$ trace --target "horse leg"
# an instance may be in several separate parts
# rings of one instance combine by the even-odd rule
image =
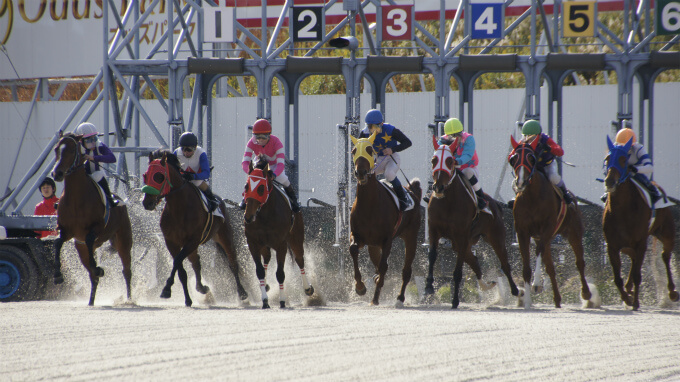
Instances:
[[[240,269],[233,243],[229,238],[229,232],[224,232],[221,229],[220,231],[215,239],[216,245],[216,249],[226,260],[229,268],[235,279],[237,289],[237,293],[241,301],[244,301],[248,299],[248,295],[240,280]]]
[[[210,288],[202,283],[202,278],[201,273],[202,267],[201,262],[196,249],[188,257],[194,271],[196,279],[196,291],[202,294],[207,294],[210,290]]]
[[[86,242],[87,249],[89,253],[89,263],[91,268],[94,275],[98,277],[104,277],[104,271],[102,268],[98,267],[94,256],[95,252],[94,247],[94,243],[98,235],[93,231],[89,231],[86,237],[85,244]]]
[[[266,276],[266,272],[265,268],[262,263],[262,257],[265,255],[261,255],[262,248],[257,244],[253,242],[249,241],[248,244],[256,269],[256,275],[259,281],[261,291],[262,301],[262,309],[269,309],[268,298],[265,278]]]
[[[298,224],[302,224],[302,220],[301,216],[296,217],[296,224],[292,230],[288,240],[288,244],[294,256],[293,256],[300,270],[303,289],[307,296],[312,296],[314,293],[314,289],[309,281],[305,271],[304,250],[304,230],[298,227]]]
[[[569,234],[567,238],[573,251],[575,255],[576,266],[579,272],[582,286],[581,297],[587,301],[591,299],[592,295],[587,282],[585,275],[585,270],[584,249],[582,243],[582,235],[573,234]]]
[[[269,264],[271,260],[271,249],[268,247],[262,247],[260,251],[261,256],[263,260],[263,266],[265,274],[264,278],[265,280],[265,289],[267,292],[270,290],[270,286],[266,283],[266,276],[268,269]]]
[[[623,280],[621,276],[621,265],[620,248],[613,246],[609,241],[607,246],[609,259],[611,264],[614,278],[614,282],[618,290],[619,290],[622,301],[627,305],[632,306],[633,303],[630,294],[624,291],[624,287]]]
[[[674,302],[678,301],[680,299],[680,295],[675,290],[675,284],[674,284],[670,265],[671,255],[675,242],[675,230],[676,230],[673,218],[667,211],[667,209],[664,209],[657,211],[655,226],[657,222],[661,225],[651,233],[663,244],[662,255],[662,259],[665,265],[668,282],[669,299]]]
[[[276,248],[275,248],[277,259],[277,266],[276,277],[279,284],[279,294],[280,308],[286,308],[286,296],[284,288],[285,276],[284,268],[285,262],[285,258],[287,251],[287,243],[283,243],[283,244]]]
[[[356,243],[353,234],[351,236],[351,243],[349,248],[350,252],[353,262],[355,283],[355,290],[357,294],[361,296],[365,295],[367,290],[365,285],[362,281],[361,273],[360,272],[358,262],[358,257],[359,251],[363,245]]]
[[[183,266],[182,262],[179,262],[179,264],[177,264],[177,270],[178,276],[182,284],[185,297],[185,306],[190,307],[192,306],[192,301],[189,294],[188,285],[188,278],[187,273]]]
[[[524,308],[526,309],[531,307],[531,280],[532,274],[530,256],[530,236],[524,233],[520,234],[518,231],[517,237],[519,248],[522,259],[523,270],[524,290],[523,300],[524,304]]]
[[[88,305],[93,306],[94,304],[99,278],[95,273],[94,269],[91,265],[90,260],[91,256],[87,247],[81,243],[76,243],[76,249],[79,255],[81,262],[88,272],[89,277],[91,282],[91,291],[89,300]]]
[[[642,276],[641,278],[641,269],[643,264],[644,256],[640,256],[638,257],[632,258],[631,270],[631,274],[633,281],[634,285],[633,298],[633,302],[632,309],[636,312],[639,308],[639,293]]]
[[[429,229],[429,239],[428,262],[428,274],[426,280],[426,285],[424,291],[425,295],[433,295],[434,293],[433,283],[434,279],[433,275],[434,269],[435,264],[437,259],[437,250],[440,237],[433,229]]]
[[[55,256],[54,265],[55,269],[54,276],[54,284],[60,284],[64,282],[63,276],[61,270],[61,264],[60,253],[65,240],[63,233],[54,241],[54,258]]]
[[[505,275],[507,279],[513,296],[518,296],[519,292],[517,286],[512,278],[511,269],[509,262],[509,258],[506,246],[505,245],[505,230],[503,224],[503,222],[497,219],[496,229],[488,235],[486,237],[487,242],[491,245],[500,262],[502,271]]]
[[[369,246],[369,254],[377,270],[376,286],[373,299],[371,303],[373,305],[379,305],[379,299],[381,290],[384,285],[387,269],[388,271],[388,260],[393,242],[389,240],[382,248],[373,246]]]
[[[125,245],[120,238],[120,234],[116,234],[110,241],[110,243],[116,250],[121,260],[122,266],[122,272],[126,285],[126,299],[127,301],[131,300],[131,246],[132,242],[130,239],[129,244],[131,245]]]
[[[400,293],[397,298],[399,306],[403,306],[405,299],[405,291],[407,286],[411,279],[412,273],[412,264],[414,260],[417,244],[417,237],[414,235],[407,235],[409,236],[403,237],[405,245],[405,253],[404,266],[402,270],[402,284],[401,288]]]
[[[559,292],[558,285],[556,277],[556,273],[551,253],[551,248],[548,240],[541,240],[541,244],[543,247],[542,254],[542,258],[545,268],[546,272],[550,278],[553,290],[554,302],[556,308],[561,308],[561,296]]]
[[[452,309],[456,309],[459,305],[459,291],[460,283],[462,279],[462,270],[464,262],[464,256],[460,251],[458,253],[456,264],[454,268],[452,284]]]
[[[680,296],[676,290],[675,292],[675,285],[673,281],[670,264],[671,256],[671,248],[673,247],[667,248],[665,243],[662,254],[662,258],[666,268],[667,277],[668,281],[669,299],[674,302],[677,302],[680,298]]]

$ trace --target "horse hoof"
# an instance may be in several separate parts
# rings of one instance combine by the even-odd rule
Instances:
[[[262,309],[270,309],[270,307],[268,303],[268,299],[264,299],[266,300],[263,300],[263,304]]]
[[[200,286],[197,285],[196,288],[197,291],[202,294],[207,294],[210,290],[211,289],[207,286],[206,285]]]
[[[427,295],[433,295],[434,293],[434,289],[432,285],[427,285],[424,290],[424,294]]]
[[[186,307],[191,307],[192,305],[192,301],[191,299],[187,299],[186,301],[185,299],[185,303]]]
[[[512,285],[511,290],[511,294],[514,296],[519,296],[519,290],[516,285]]]
[[[61,272],[60,271],[56,271],[54,275],[54,284],[60,284],[64,282],[63,276]]]
[[[268,292],[269,292],[270,288],[269,284],[266,284],[265,287],[265,291]]]
[[[240,292],[239,295],[240,300],[245,301],[248,299],[248,293],[244,290]]]
[[[165,288],[164,287],[160,296],[160,298],[164,298],[166,299],[171,297],[171,289],[166,287]]]
[[[285,309],[286,307],[285,301],[280,301],[280,307],[281,309]]]
[[[452,309],[457,309],[459,305],[459,300],[455,299],[453,300],[452,301]]]
[[[534,293],[538,294],[543,292],[543,287],[540,285],[535,285],[537,286],[532,286],[532,293]]]
[[[398,299],[395,304],[395,308],[400,309],[404,308],[404,302]]]
[[[305,290],[305,294],[308,296],[312,296],[314,294],[314,290],[313,286],[310,285],[310,288],[306,289]]]
[[[669,299],[674,302],[677,302],[680,298],[680,294],[678,292],[674,291],[669,293]]]
[[[103,277],[105,274],[104,270],[100,267],[96,267],[94,273],[96,277]]]
[[[355,290],[358,295],[361,296],[365,295],[367,291],[366,286],[362,283],[364,282],[360,282],[356,284]]]

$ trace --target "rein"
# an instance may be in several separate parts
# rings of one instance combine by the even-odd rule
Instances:
[[[514,151],[516,152],[519,158],[519,162],[513,167],[513,169],[517,177],[518,170],[522,167],[526,169],[530,173],[526,181],[530,181],[532,177],[535,172],[536,167],[534,164],[533,166],[528,163],[528,155],[524,154],[525,151],[529,151],[529,155],[535,156],[533,151],[530,147],[526,145],[522,145],[517,147]],[[521,154],[518,151],[518,150],[523,153]]]
[[[78,164],[82,158],[82,154],[80,152],[78,142],[77,140],[70,136],[65,136],[62,140],[59,145],[65,140],[63,139],[69,139],[74,142],[75,146],[75,155],[74,160],[68,169],[65,173],[65,175],[69,175],[85,165],[85,162]]]

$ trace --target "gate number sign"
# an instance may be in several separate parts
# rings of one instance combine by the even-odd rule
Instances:
[[[413,40],[414,32],[412,27],[414,14],[413,11],[413,5],[397,5],[393,6],[382,6],[382,40]]]
[[[656,12],[656,29],[657,35],[667,35],[680,34],[680,1],[676,0],[658,0],[655,2]]]
[[[307,6],[303,7],[293,6],[291,12],[290,17],[292,28],[293,42],[314,41],[320,41],[324,38],[325,24],[325,19],[323,10],[323,6]]]
[[[471,38],[478,39],[501,38],[504,30],[503,3],[471,3],[471,19],[472,25]]]
[[[597,20],[595,16],[595,2],[577,1],[567,1],[563,3],[563,37],[595,37],[595,26]]]
[[[204,18],[204,41],[217,43],[220,42],[234,42],[235,26],[234,22],[235,16],[235,7],[221,7],[203,6]]]

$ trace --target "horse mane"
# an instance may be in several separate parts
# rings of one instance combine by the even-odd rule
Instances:
[[[181,166],[179,161],[177,157],[171,150],[162,148],[155,150],[150,153],[150,160],[160,159],[165,155],[167,163],[174,167],[177,171],[181,171]]]
[[[253,168],[262,169],[260,170],[265,170],[268,164],[268,162],[264,154],[258,154],[254,160],[253,161]]]
[[[422,196],[422,192],[421,183],[419,179],[420,178],[413,178],[410,183],[406,188],[408,189],[415,194],[416,198],[416,200],[420,200]]]

